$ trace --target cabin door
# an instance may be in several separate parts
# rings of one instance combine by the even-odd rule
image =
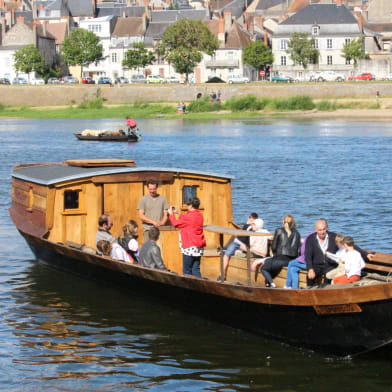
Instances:
[[[141,222],[139,221],[137,207],[139,201],[143,194],[143,182],[136,182],[134,183],[122,183],[104,184],[103,195],[103,212],[111,215],[114,223],[111,232],[116,237],[120,234],[122,226],[131,219],[136,220],[139,225],[140,230],[141,228]]]

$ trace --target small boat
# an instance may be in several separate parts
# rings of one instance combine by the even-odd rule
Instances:
[[[12,175],[12,201],[9,212],[13,222],[35,255],[36,259],[87,277],[96,275],[107,281],[113,281],[139,293],[143,292],[158,299],[229,325],[263,335],[295,346],[341,356],[353,356],[383,348],[390,348],[392,341],[392,254],[375,253],[373,258],[366,266],[366,277],[353,284],[284,290],[284,269],[275,280],[279,288],[266,288],[261,274],[255,275],[250,269],[250,256],[231,259],[226,281],[216,280],[223,272],[223,248],[234,235],[270,235],[239,230],[232,227],[232,210],[231,177],[214,173],[175,168],[138,167],[133,160],[103,160],[71,160],[57,163],[25,164],[14,167]],[[179,249],[177,228],[163,225],[159,242],[168,271],[147,268],[97,255],[95,247],[95,235],[99,216],[104,212],[109,213],[115,222],[111,232],[117,237],[123,224],[130,219],[139,220],[136,212],[138,201],[147,191],[145,184],[150,178],[160,182],[160,192],[173,204],[186,211],[186,199],[196,195],[201,201],[201,208],[206,225],[204,229],[207,244],[201,265],[202,279],[182,274],[182,256]]]
[[[78,140],[93,141],[100,141],[123,142],[137,142],[141,140],[142,136],[138,128],[136,128],[126,133],[123,131],[112,131],[114,132],[103,130],[84,130],[79,133],[74,133]]]

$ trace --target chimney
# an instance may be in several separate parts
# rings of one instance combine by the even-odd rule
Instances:
[[[145,11],[142,16],[142,22],[143,36],[146,32],[147,26],[147,14]]]
[[[335,4],[338,6],[341,6],[343,3],[343,1],[341,0],[335,0]]]
[[[264,44],[268,47],[269,47],[269,42],[268,35],[267,31],[264,31],[263,40]]]
[[[231,12],[229,11],[224,11],[224,30],[226,34],[230,29],[232,24],[232,19]]]
[[[221,16],[220,15],[218,22],[218,37],[217,37],[221,48],[225,46],[225,22],[223,17]]]
[[[263,26],[264,20],[263,15],[259,15],[259,14],[254,16],[254,25],[260,28],[260,29],[264,27]]]
[[[364,23],[363,18],[362,12],[356,12],[355,15],[357,19],[358,24],[361,32],[363,32]]]
[[[25,18],[22,16],[18,16],[16,19],[17,24],[19,22],[24,23]]]

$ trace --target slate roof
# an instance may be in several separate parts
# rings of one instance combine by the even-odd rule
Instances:
[[[168,22],[172,23],[182,19],[201,20],[209,18],[209,14],[207,9],[202,9],[198,10],[194,9],[189,9],[191,10],[185,9],[187,10],[159,10],[151,12],[151,20],[153,23],[158,22],[163,23]]]
[[[320,30],[319,35],[332,35],[361,36],[361,31],[356,19],[346,7],[342,5],[330,4],[326,4],[312,4],[301,10],[278,25],[274,33],[274,36],[287,36],[292,34],[295,32],[309,34],[311,25],[316,25],[320,26]]]
[[[16,18],[21,17],[23,17],[26,22],[32,22],[33,20],[33,15],[32,11],[17,11],[15,12],[15,16]]]
[[[326,24],[357,24],[357,20],[352,14],[346,7],[342,5],[330,4],[311,4],[284,21],[280,24],[282,25],[291,24],[289,25],[298,24],[319,24],[317,25]]]
[[[242,15],[246,8],[246,5],[245,0],[232,0],[231,2],[226,5],[222,8],[222,12],[229,11],[231,12],[232,16],[236,19],[237,19]]]
[[[259,0],[256,7],[254,8],[257,10],[266,10],[270,8],[274,7],[283,3],[285,4],[286,2],[286,0]],[[306,0],[308,1],[310,0]]]
[[[157,22],[153,23],[149,23],[148,27],[147,28],[145,36],[146,38],[150,38],[154,40],[161,40],[164,32],[172,23],[173,22]]]
[[[76,17],[94,17],[94,8],[91,0],[68,0],[68,6],[71,16]]]
[[[99,7],[96,11],[97,17],[107,16],[110,15],[114,15],[120,17],[140,17],[146,12],[146,8],[143,6],[120,6],[122,7],[116,6],[112,6],[114,7]]]
[[[141,17],[130,17],[128,18],[118,18],[112,34],[114,36],[120,37],[127,36],[143,36],[145,32],[143,26],[143,21]]]

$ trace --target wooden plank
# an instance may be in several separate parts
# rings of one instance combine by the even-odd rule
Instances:
[[[91,178],[91,182],[98,184],[105,184],[127,182],[145,182],[151,179],[157,180],[159,182],[168,182],[173,183],[174,173],[166,172],[162,172],[146,171],[144,172],[120,173],[116,174],[112,174],[100,176],[95,176]]]
[[[62,162],[65,164],[70,166],[85,167],[114,167],[131,166],[135,168],[136,164],[133,160],[117,159],[87,159],[83,160],[69,160]]]
[[[269,237],[274,234],[267,232],[269,233],[261,233],[250,231],[244,230],[240,230],[233,228],[209,224],[204,226],[204,230],[210,232],[218,233],[222,233],[227,235],[242,236],[267,236]]]

